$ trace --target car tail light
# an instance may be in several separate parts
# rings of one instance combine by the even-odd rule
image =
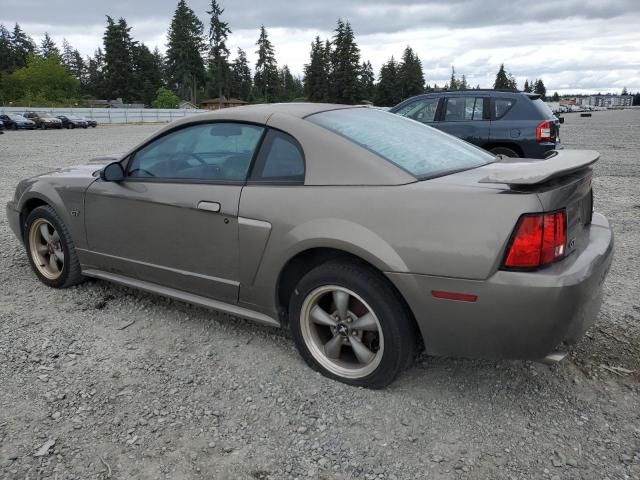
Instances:
[[[521,268],[530,269],[550,264],[564,257],[566,240],[566,215],[565,210],[542,214],[528,214],[521,216],[511,240],[503,266],[507,268]]]
[[[539,142],[545,142],[553,140],[552,129],[552,122],[548,120],[540,122],[536,128],[536,140]]]

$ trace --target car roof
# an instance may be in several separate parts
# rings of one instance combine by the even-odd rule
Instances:
[[[317,113],[333,110],[371,107],[333,104],[299,103],[282,103],[280,104],[261,104],[227,108],[205,113],[194,114],[169,124],[142,142],[125,154],[124,158],[159,137],[177,129],[201,123],[220,121],[230,121],[252,123],[280,130],[294,137],[302,146],[305,156],[305,185],[398,185],[412,183],[418,180],[397,166],[338,134],[311,122],[303,120],[307,116]]]

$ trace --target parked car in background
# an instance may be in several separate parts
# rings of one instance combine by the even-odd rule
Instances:
[[[3,134],[4,132],[5,127],[3,122],[4,121],[0,120],[0,134]]]
[[[26,112],[23,116],[35,122],[36,128],[40,128],[44,129],[55,128],[59,129],[62,128],[62,121],[54,116],[46,112]]]
[[[35,124],[33,121],[26,118],[21,115],[17,114],[1,114],[0,119],[5,124],[5,128],[14,130],[21,129],[35,129]]]
[[[85,120],[79,117],[72,115],[64,116],[66,115],[59,115],[56,117],[62,121],[62,127],[67,129],[82,128],[87,128],[88,124]]]
[[[91,276],[245,317],[264,324],[289,328],[303,359],[326,376],[359,386],[384,387],[412,362],[419,347],[432,355],[560,360],[562,344],[578,340],[596,319],[603,295],[603,283],[612,260],[613,236],[606,217],[592,212],[592,165],[600,158],[598,152],[574,150],[557,151],[551,159],[508,162],[456,138],[400,116],[367,107],[304,103],[256,105],[218,110],[173,122],[127,152],[21,181],[7,207],[7,223],[23,244],[36,277],[52,288],[67,288]]]
[[[559,131],[561,122],[551,111],[537,94],[494,90],[466,90],[424,94],[407,99],[391,109],[390,112],[413,119],[453,135],[496,154],[512,157],[545,158],[551,151],[561,149]]]
[[[92,119],[89,119],[85,117],[77,117],[86,122],[87,122],[88,127],[94,128],[97,127],[97,121]]]

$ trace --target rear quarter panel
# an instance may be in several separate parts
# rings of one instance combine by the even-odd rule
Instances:
[[[435,181],[424,181],[402,186],[340,187],[308,186],[248,186],[243,189],[240,204],[240,217],[267,222],[272,227],[262,255],[254,257],[259,264],[253,282],[241,284],[241,301],[274,309],[275,289],[279,275],[286,262],[298,253],[311,248],[331,247],[357,255],[384,272],[405,272],[479,280],[486,279],[497,269],[514,226],[523,212],[540,210],[541,206],[536,194],[517,193],[499,188],[470,187]]]

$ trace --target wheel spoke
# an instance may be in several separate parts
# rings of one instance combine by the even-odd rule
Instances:
[[[49,225],[45,223],[40,226],[40,232],[45,241],[50,243],[52,241],[52,237],[49,231]]]
[[[349,304],[349,294],[343,291],[338,290],[334,290],[332,294],[335,305],[338,312],[339,317],[341,321],[345,321],[347,319],[347,315]]]
[[[54,249],[53,252],[54,256],[59,260],[62,262],[64,261],[64,253],[62,249]]]
[[[350,344],[356,357],[358,361],[364,364],[368,364],[376,356],[368,347],[363,344],[359,338],[355,336],[349,337]]]
[[[35,247],[37,252],[41,255],[45,255],[48,251],[47,247],[48,246],[39,244]]]
[[[374,317],[369,311],[365,314],[357,319],[350,325],[353,330],[357,330],[372,331],[377,332],[378,328]]]
[[[313,307],[310,313],[311,318],[313,322],[320,325],[331,326],[335,326],[337,323],[329,314],[317,305]]]
[[[324,350],[327,357],[334,359],[339,359],[343,343],[343,339],[340,335],[336,335],[331,339],[324,345]]]
[[[58,265],[57,260],[55,255],[51,255],[49,259],[49,266],[53,272],[60,272],[60,269]]]
[[[60,242],[60,238],[58,233],[57,230],[54,229],[53,233],[51,236],[51,241],[52,243],[56,243]]]

